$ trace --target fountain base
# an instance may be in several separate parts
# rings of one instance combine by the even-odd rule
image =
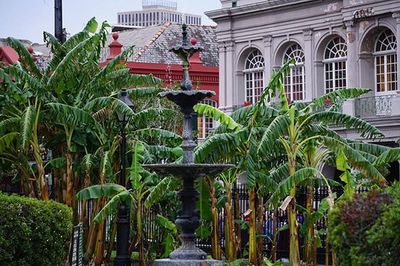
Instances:
[[[188,260],[168,259],[159,259],[154,261],[153,266],[223,266],[223,262],[216,260]]]

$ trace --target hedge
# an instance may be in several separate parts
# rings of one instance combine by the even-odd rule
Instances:
[[[8,195],[0,193],[0,265],[16,265],[20,266],[29,265],[46,266],[63,265],[68,251],[68,246],[72,230],[72,213],[70,208],[65,205],[52,201],[42,201],[30,198],[13,195]]]
[[[373,266],[377,265],[388,266],[398,266],[400,256],[400,183],[396,183],[392,186],[382,191],[374,190],[337,203],[335,207],[329,215],[329,241],[332,245],[337,253],[338,261],[338,265],[345,266]]]

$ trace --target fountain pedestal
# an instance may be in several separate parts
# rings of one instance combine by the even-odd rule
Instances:
[[[152,164],[144,165],[149,171],[154,171],[163,176],[174,176],[183,180],[183,187],[179,194],[182,205],[175,222],[180,232],[181,246],[172,252],[169,259],[162,259],[156,260],[152,265],[157,266],[222,266],[223,262],[215,260],[207,260],[207,254],[202,250],[195,246],[195,231],[200,224],[199,217],[199,213],[196,207],[196,202],[199,194],[194,187],[194,181],[198,178],[206,176],[214,176],[233,166],[226,164],[198,164],[194,163],[194,150],[195,146],[194,135],[191,121],[194,111],[192,107],[204,99],[215,94],[213,91],[201,90],[192,90],[192,83],[189,76],[189,58],[195,53],[202,49],[198,47],[189,46],[187,36],[186,25],[183,25],[183,41],[181,46],[175,47],[171,50],[181,58],[183,62],[183,78],[180,91],[169,91],[161,93],[160,96],[165,97],[179,106],[184,116],[183,130],[182,134],[183,142],[182,141],[183,157],[182,164]]]

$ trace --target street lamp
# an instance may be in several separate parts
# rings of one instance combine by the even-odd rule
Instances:
[[[120,202],[118,210],[117,231],[117,245],[116,256],[114,260],[114,266],[130,266],[131,264],[129,253],[129,224],[129,211],[127,206],[125,202]],[[118,119],[120,123],[121,127],[121,167],[119,179],[119,184],[125,187],[126,183],[126,137],[125,128],[128,122],[127,114],[121,113],[117,113]],[[119,96],[119,99],[132,109],[134,106],[131,100],[129,99],[128,94],[126,89],[122,89]]]

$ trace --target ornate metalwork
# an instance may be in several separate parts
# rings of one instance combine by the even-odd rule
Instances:
[[[363,118],[368,118],[378,116],[390,116],[392,111],[392,99],[395,95],[383,95],[385,96],[364,97],[355,99],[355,112],[356,116]]]
[[[187,25],[182,25],[183,34],[182,45],[172,48],[171,51],[178,55],[182,59],[183,73],[183,78],[180,91],[169,91],[161,93],[160,96],[165,97],[177,104],[184,115],[183,138],[182,148],[184,152],[182,164],[164,164],[144,165],[145,168],[155,171],[161,175],[172,175],[183,179],[183,187],[179,194],[182,205],[177,218],[176,223],[180,231],[181,246],[170,254],[170,261],[156,261],[155,265],[204,265],[202,264],[192,264],[187,261],[199,261],[206,260],[206,253],[195,246],[195,231],[199,224],[199,213],[196,209],[195,204],[199,194],[194,187],[194,180],[200,177],[216,175],[224,170],[232,167],[232,165],[222,164],[217,165],[211,164],[194,164],[194,154],[195,142],[193,124],[192,125],[193,106],[205,99],[214,95],[214,91],[200,90],[193,90],[189,74],[189,59],[195,53],[201,50],[202,48],[190,46],[188,42],[187,29]],[[171,261],[176,261],[172,264]]]

